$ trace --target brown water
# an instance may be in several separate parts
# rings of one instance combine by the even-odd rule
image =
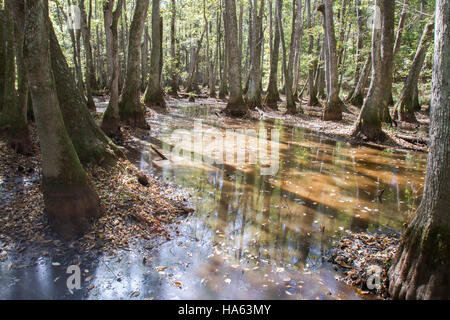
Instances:
[[[162,299],[360,299],[354,290],[336,280],[337,273],[327,261],[328,251],[345,231],[399,232],[407,216],[418,204],[424,181],[426,155],[419,153],[399,153],[352,146],[288,125],[277,119],[253,122],[225,120],[217,115],[218,105],[171,104],[169,114],[150,119],[151,133],[145,140],[159,147],[170,160],[162,160],[147,147],[139,151],[136,160],[141,168],[159,179],[165,180],[187,191],[197,211],[179,222],[180,234],[155,249],[149,264],[142,264],[142,247],[123,252],[117,257],[98,257],[88,273],[94,274],[94,289],[89,290],[83,280],[83,288],[72,295],[67,292],[65,266],[52,266],[49,260],[39,259],[36,266],[13,272],[4,264],[0,265],[1,298],[48,298],[115,299],[145,298]],[[225,141],[228,137],[236,143],[226,144],[225,150],[200,148],[200,142]],[[384,189],[380,202],[375,196]],[[183,136],[186,141],[178,143]]]
[[[176,278],[184,286],[181,290],[169,282],[165,294],[156,296],[167,298],[307,298],[359,298],[353,291],[335,280],[336,274],[326,260],[327,251],[345,231],[398,232],[410,212],[417,204],[423,186],[426,156],[419,153],[398,153],[351,146],[345,143],[324,138],[299,128],[286,125],[280,120],[252,121],[226,121],[217,115],[214,106],[177,106],[171,107],[170,114],[151,120],[152,133],[148,141],[159,146],[170,159],[163,161],[145,150],[140,159],[140,167],[192,192],[196,213],[182,223],[182,237],[164,246],[157,258],[159,265],[172,267],[175,262]],[[209,164],[211,158],[226,159],[218,150],[210,152],[195,147],[195,140],[203,134],[203,140],[211,134],[224,140],[232,128],[237,142],[225,147],[225,151],[235,156],[222,163]],[[262,169],[270,167],[260,159],[261,147],[276,161],[279,169],[272,174],[262,175]],[[181,135],[192,137],[180,146],[182,151],[173,156],[173,149],[178,141],[174,130],[185,130]],[[269,141],[266,145],[254,138],[266,133]],[[375,195],[384,190],[380,202]],[[244,161],[237,162],[239,150]],[[278,132],[279,140],[270,141]]]

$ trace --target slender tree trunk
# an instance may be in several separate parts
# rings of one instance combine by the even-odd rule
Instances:
[[[151,58],[150,73],[144,99],[145,104],[150,107],[159,107],[165,109],[166,105],[161,84],[161,73],[163,61],[162,60],[162,19],[160,13],[160,0],[152,0],[152,41]]]
[[[392,47],[388,44],[394,42],[388,38],[392,37],[394,21],[394,9],[395,3],[390,0],[376,0],[375,5],[379,8],[380,18],[376,13],[375,21],[379,20],[382,24],[374,23],[372,42],[372,77],[369,91],[365,100],[360,114],[354,125],[352,132],[352,136],[359,136],[361,134],[371,141],[384,140],[385,136],[381,127],[381,123],[383,116],[388,104],[386,92],[387,86],[386,81],[387,76],[385,74],[388,68],[384,65],[389,63],[389,50],[392,57]]]
[[[4,75],[5,83],[2,93],[3,97],[3,108],[0,120],[0,129],[6,129],[7,133],[7,145],[15,150],[17,153],[28,154],[32,152],[30,139],[27,122],[27,106],[28,86],[26,73],[23,56],[24,26],[25,14],[23,1],[17,1],[7,0],[5,3],[5,28],[4,33],[6,42],[5,49],[5,60],[1,63],[5,65],[5,71]],[[15,84],[16,80],[16,71],[14,58],[16,51],[16,56],[18,80],[18,92],[16,92]]]
[[[112,50],[112,33],[111,29],[113,13],[114,0],[107,0],[103,3],[104,23],[105,35],[106,43],[106,47],[107,65],[106,63],[107,71],[107,76],[106,83],[110,83],[112,76],[113,63]]]
[[[5,61],[6,42],[5,37],[5,27],[1,27],[3,28],[0,28],[0,62],[4,63],[0,63],[0,112],[2,111],[3,107],[3,95],[5,88],[5,66],[6,68]],[[6,26],[6,15],[5,10],[0,10],[0,23],[2,26]]]
[[[239,51],[238,36],[236,12],[236,4],[234,0],[225,0],[225,32],[228,44],[227,47],[228,55],[228,76],[230,88],[230,94],[228,102],[224,112],[231,116],[239,117],[243,116],[247,113],[248,108],[242,97],[242,81],[241,64]]]
[[[352,96],[349,97],[348,102],[358,107],[362,107],[364,100],[365,94],[365,90],[367,86],[368,81],[370,72],[372,67],[371,54],[370,52],[367,57],[363,68],[360,74],[360,76],[357,84],[352,95]]]
[[[282,21],[282,1],[280,0],[279,5],[278,16],[277,16],[283,54],[282,60],[283,70],[284,77],[285,81],[284,89],[286,97],[286,104],[287,114],[295,114],[297,112],[292,90],[292,81],[293,83],[292,74],[293,62],[295,46],[295,36],[296,32],[295,28],[296,24],[295,22],[296,18],[296,1],[294,0],[292,2],[293,12],[292,21],[291,42],[289,54],[289,58],[287,58],[287,51],[285,42],[284,31]]]
[[[25,54],[25,64],[27,68],[41,150],[42,168],[42,181],[41,185],[44,197],[45,206],[49,221],[54,228],[62,237],[69,239],[87,230],[92,218],[96,218],[101,214],[98,197],[87,175],[82,167],[74,147],[67,133],[61,113],[50,63],[48,2],[44,0],[26,1]]]
[[[148,69],[148,60],[149,42],[149,38],[148,27],[144,25],[144,36],[141,48],[141,92],[145,92],[146,86],[147,77]]]
[[[399,24],[397,30],[395,42],[393,52],[394,56],[397,54],[400,48],[403,31],[406,19],[407,13],[407,0],[404,1],[402,12],[399,20]]]
[[[299,74],[299,65],[301,56],[303,36],[303,29],[302,4],[302,0],[297,0],[297,5],[296,30],[297,34],[295,38],[295,50],[293,68],[293,95],[295,101],[300,101],[298,96]]]
[[[317,56],[309,63],[308,74],[308,105],[315,106],[319,104],[317,97],[317,88],[314,82],[314,73],[317,68]],[[313,52],[314,44],[314,36],[311,29],[313,26],[314,16],[311,9],[311,0],[306,0],[306,4],[308,15],[307,20],[307,24],[309,35],[309,42],[308,55],[312,56]]]
[[[398,101],[394,109],[394,119],[398,119],[401,121],[411,122],[415,123],[417,120],[414,113],[415,109],[415,100],[418,81],[426,55],[430,39],[432,38],[434,25],[430,23],[426,25],[426,26],[418,47],[411,67]]]
[[[278,21],[278,11],[280,7],[279,0],[276,0],[275,4],[274,13],[274,20],[273,25],[274,33],[273,40],[272,49],[270,57],[270,67],[269,82],[267,90],[267,94],[265,100],[266,105],[270,107],[275,110],[279,109],[278,108],[277,104],[280,98],[278,87],[278,62],[279,58],[280,38],[280,33]]]
[[[136,0],[134,15],[130,28],[130,35],[128,45],[128,60],[126,77],[122,93],[120,98],[119,109],[120,118],[122,122],[135,127],[148,129],[149,127],[145,120],[144,110],[141,104],[140,99],[141,72],[140,68],[141,60],[141,41],[145,24],[145,18],[148,10],[149,0]]]
[[[111,43],[112,67],[112,73],[110,85],[110,99],[106,110],[103,116],[101,126],[102,130],[108,135],[111,136],[120,132],[120,128],[119,99],[119,72],[120,74],[118,39],[118,22],[122,9],[122,0],[118,0],[114,11],[112,15],[112,21],[109,28],[111,31]],[[113,1],[115,0],[108,0]]]
[[[450,10],[450,0],[436,0],[435,24],[436,28],[435,35],[430,132],[430,148],[423,197],[417,213],[408,227],[403,237],[403,241],[398,250],[392,266],[389,271],[390,284],[389,293],[393,299],[441,299],[448,300],[450,296],[450,199],[447,194],[450,189],[450,107],[449,103],[450,89],[450,83],[448,77],[450,70],[450,36],[449,32]]]
[[[357,22],[358,26],[358,32],[356,46],[355,72],[354,75],[354,87],[352,91],[348,95],[348,100],[350,100],[354,95],[357,87],[359,83],[361,72],[362,59],[363,57],[362,53],[364,38],[364,34],[366,31],[365,27],[366,21],[363,16],[361,8],[360,9],[361,4],[361,0],[356,0],[355,2]],[[369,64],[370,66],[370,61]],[[361,104],[362,106],[362,101]]]
[[[319,11],[324,15],[324,24],[326,47],[326,61],[328,62],[327,75],[328,85],[329,91],[327,91],[327,102],[323,114],[323,119],[327,121],[334,121],[342,119],[342,110],[343,104],[339,97],[339,91],[337,63],[336,44],[333,15],[333,0],[324,0],[324,5],[319,6]]]
[[[96,83],[94,67],[93,63],[92,48],[90,42],[91,35],[90,34],[90,23],[88,23],[84,6],[84,0],[80,0],[78,1],[80,9],[82,21],[81,26],[81,31],[83,38],[83,42],[85,51],[86,63],[85,82],[86,86],[87,104],[88,108],[95,111],[95,105],[92,94],[92,90],[96,87]]]
[[[262,29],[262,22],[264,11],[264,0],[261,0],[258,14],[258,1],[254,0],[253,9],[253,23],[252,50],[251,65],[247,95],[247,101],[249,108],[253,109],[257,107],[261,107],[262,97],[262,89],[261,58],[261,54],[263,34]]]
[[[171,87],[170,94],[175,97],[178,97],[179,85],[179,79],[177,67],[179,60],[176,53],[176,40],[175,36],[176,26],[176,0],[171,0],[171,27],[170,40],[171,46],[170,44],[171,60]]]
[[[226,34],[226,32],[223,37],[224,39],[223,43],[223,48],[221,57],[222,63],[222,73],[219,90],[219,98],[221,99],[225,99],[228,93],[228,38]],[[219,22],[223,21],[225,26],[226,24],[227,22],[225,16],[225,12],[222,12],[224,13],[219,15],[221,15],[220,20]],[[220,11],[222,11],[223,3],[221,3],[221,7]],[[219,33],[219,37],[220,39],[222,34],[220,31]],[[219,24],[219,29],[221,29],[221,27]],[[225,27],[223,28],[226,29]]]

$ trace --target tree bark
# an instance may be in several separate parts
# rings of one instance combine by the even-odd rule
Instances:
[[[348,102],[358,107],[362,107],[364,100],[365,95],[365,91],[369,77],[370,72],[372,67],[371,54],[370,52],[367,57],[363,68],[361,73],[357,84],[352,95],[352,96],[349,97]]]
[[[5,28],[3,27],[1,28],[0,29],[0,80],[0,112],[2,111],[3,107],[3,95],[5,88],[5,52],[6,48],[5,33]],[[0,23],[2,26],[6,26],[5,10],[0,10]]]
[[[343,104],[339,97],[339,92],[340,90],[338,82],[337,60],[336,49],[336,42],[333,15],[333,0],[324,0],[324,4],[317,9],[324,15],[324,25],[326,46],[325,50],[326,50],[325,58],[328,66],[326,72],[327,86],[330,90],[327,90],[327,101],[323,113],[323,120],[328,121],[335,121],[342,120],[342,110]]]
[[[274,33],[273,38],[272,50],[270,56],[270,65],[269,82],[267,90],[267,94],[265,100],[266,105],[275,110],[279,109],[278,108],[277,104],[280,98],[278,87],[278,62],[279,58],[280,38],[279,28],[278,21],[278,11],[280,6],[277,0],[275,4],[274,12],[273,33]]]
[[[431,39],[434,25],[430,23],[426,25],[426,26],[418,47],[407,78],[394,110],[394,119],[398,119],[401,121],[416,123],[417,121],[414,113],[415,109],[416,97],[417,87],[418,81],[427,52],[429,40]]]
[[[247,95],[247,103],[250,109],[254,109],[261,106],[262,98],[262,90],[261,57],[262,41],[263,37],[262,26],[262,22],[264,11],[264,0],[261,0],[258,14],[258,1],[254,0],[253,9],[253,24],[252,49],[251,66],[250,71],[248,88]]]
[[[144,109],[141,104],[140,100],[141,70],[141,41],[145,24],[145,18],[148,10],[149,0],[137,0],[136,3],[133,19],[131,23],[129,40],[128,45],[128,60],[126,77],[119,104],[119,113],[121,121],[126,124],[139,128],[148,129],[149,127],[145,119]]]
[[[41,185],[44,197],[45,208],[51,225],[62,237],[69,239],[87,230],[92,218],[97,218],[101,213],[99,205],[99,199],[87,175],[82,167],[74,147],[67,133],[61,113],[50,63],[48,2],[44,0],[26,1],[25,49],[24,54],[29,80],[40,144],[42,164],[42,181]]]
[[[117,147],[100,129],[96,124],[87,107],[86,101],[79,91],[72,73],[70,73],[68,65],[57,39],[51,23],[49,21],[50,35],[50,45],[51,65],[56,87],[57,94],[66,129],[71,139],[79,158],[83,164],[95,163],[100,164],[104,162],[114,160],[116,156],[122,154]]]
[[[176,53],[176,40],[175,36],[176,28],[176,0],[171,0],[171,23],[170,42],[171,44],[170,48],[171,58],[171,87],[170,94],[175,97],[178,97],[179,85],[179,77],[178,73],[179,71],[177,67],[179,64],[179,60]]]
[[[112,15],[112,20],[109,28],[111,32],[111,47],[112,67],[112,71],[110,85],[110,99],[106,110],[103,116],[101,126],[102,130],[108,135],[111,136],[119,133],[120,129],[120,116],[118,102],[119,104],[119,83],[120,67],[119,63],[118,22],[122,9],[122,0],[118,0],[114,11]],[[114,3],[114,0],[107,0],[109,1]]]
[[[450,287],[450,200],[448,196],[448,190],[450,190],[450,107],[448,98],[450,94],[450,83],[447,78],[450,71],[450,35],[448,31],[450,18],[450,0],[436,0],[434,61],[433,68],[430,134],[430,149],[423,197],[417,213],[408,227],[389,273],[390,282],[389,293],[393,299],[449,299]]]
[[[389,81],[389,75],[385,75],[389,68],[384,64],[389,64],[389,59],[392,58],[392,46],[388,45],[394,41],[389,38],[393,37],[394,11],[395,3],[390,0],[376,0],[375,6],[379,8],[380,17],[374,17],[376,22],[378,18],[381,23],[374,23],[372,39],[372,76],[368,94],[364,101],[362,109],[352,131],[352,136],[364,135],[369,141],[381,141],[385,139],[385,135],[382,130],[381,123],[385,111],[388,105],[388,100],[386,92],[388,85],[385,81]]]
[[[230,94],[228,102],[224,112],[230,116],[239,117],[243,116],[248,112],[248,108],[242,97],[242,81],[241,64],[239,51],[238,36],[236,12],[236,4],[234,0],[225,0],[225,33],[227,38],[228,46],[227,44],[228,72],[229,88]]]
[[[160,0],[152,0],[152,40],[151,59],[150,72],[144,100],[145,104],[150,107],[159,107],[165,110],[166,105],[161,84],[161,73],[163,61],[162,60],[162,19],[160,13]]]
[[[90,22],[88,22],[84,6],[84,0],[79,0],[79,4],[81,15],[82,21],[81,27],[81,31],[83,38],[83,43],[85,52],[86,64],[85,80],[87,100],[87,105],[90,110],[95,110],[95,104],[93,99],[92,90],[97,87],[95,75],[95,71],[93,61],[92,49],[90,41],[91,35]]]
[[[6,42],[5,51],[5,60],[1,63],[5,63],[5,85],[2,92],[4,107],[2,111],[0,122],[0,129],[6,129],[7,133],[7,145],[12,148],[18,153],[25,154],[29,154],[32,152],[31,143],[27,122],[27,110],[28,82],[23,57],[24,26],[25,20],[24,1],[15,1],[7,0],[5,3],[5,28],[4,33]],[[14,57],[16,57],[18,81],[18,92],[15,88],[16,74]]]

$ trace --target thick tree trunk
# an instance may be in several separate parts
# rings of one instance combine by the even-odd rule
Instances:
[[[161,84],[161,73],[163,61],[162,60],[162,19],[160,13],[160,0],[152,0],[152,40],[151,59],[150,72],[144,100],[145,104],[150,107],[159,107],[165,109],[166,105]]]
[[[80,162],[74,147],[67,133],[60,110],[50,63],[48,2],[44,0],[26,1],[25,54],[25,59],[29,80],[40,144],[42,164],[42,188],[45,206],[49,221],[54,228],[62,237],[69,239],[85,231],[89,226],[91,218],[97,218],[100,214],[99,199]]]
[[[389,68],[384,64],[389,64],[388,60],[392,57],[392,46],[388,46],[392,41],[394,19],[393,19],[395,3],[390,0],[376,0],[375,6],[380,9],[380,17],[376,13],[375,21],[381,21],[380,25],[374,23],[372,42],[372,77],[369,91],[365,100],[361,111],[352,131],[352,136],[359,136],[361,134],[371,141],[385,140],[385,135],[382,130],[381,123],[384,114],[388,104],[388,98],[386,94],[387,86],[386,81],[389,81],[389,76],[385,74]]]
[[[327,102],[324,109],[323,116],[323,120],[330,121],[342,120],[342,110],[343,104],[339,97],[339,91],[337,63],[335,30],[333,16],[333,0],[324,0],[324,4],[317,9],[324,15],[324,25],[326,46],[325,48],[326,52],[325,56],[327,64],[327,69],[326,73],[327,77],[327,86],[330,90],[327,90]]]
[[[398,119],[402,121],[417,123],[417,120],[414,113],[415,112],[416,96],[418,81],[426,55],[428,44],[433,34],[433,24],[429,22],[426,26],[418,47],[407,78],[394,110],[394,119]]]
[[[121,121],[126,124],[139,128],[148,129],[149,127],[145,119],[144,109],[143,108],[140,101],[141,71],[140,69],[141,65],[141,41],[145,22],[145,18],[148,10],[149,0],[137,0],[136,3],[133,19],[131,23],[128,47],[128,60],[126,77],[119,104],[119,112]]]
[[[71,73],[55,34],[52,26],[49,21],[50,29],[50,45],[51,65],[56,87],[59,104],[64,120],[65,126],[79,157],[83,164],[96,163],[100,164],[115,158],[115,154],[120,155],[121,153],[113,142],[98,128],[87,107],[86,101],[77,88],[75,80]]]
[[[273,34],[274,32],[273,39],[272,50],[270,56],[270,66],[269,81],[267,90],[267,94],[265,100],[265,104],[275,110],[279,109],[277,105],[280,98],[278,87],[278,66],[280,43],[280,37],[278,21],[278,11],[280,6],[277,0],[274,11]]]
[[[431,140],[423,198],[416,215],[406,230],[403,242],[398,251],[393,265],[389,271],[390,284],[389,291],[393,299],[443,299],[448,300],[450,296],[450,199],[447,194],[450,189],[450,107],[448,98],[450,94],[450,84],[448,77],[450,70],[450,35],[448,31],[450,18],[450,0],[436,0],[436,24],[432,90],[430,136]]]
[[[236,4],[234,0],[225,0],[225,32],[228,45],[226,46],[228,54],[227,53],[228,63],[228,75],[230,90],[230,94],[228,102],[224,112],[231,116],[239,117],[243,116],[247,113],[248,108],[242,97],[242,81],[241,64],[239,50],[236,11]]]
[[[111,24],[109,28],[111,31],[111,44],[112,66],[112,72],[110,86],[110,99],[106,110],[103,116],[101,126],[102,130],[108,135],[111,136],[120,132],[120,127],[119,98],[119,80],[120,68],[119,63],[118,22],[122,9],[122,0],[118,0],[113,15]]]

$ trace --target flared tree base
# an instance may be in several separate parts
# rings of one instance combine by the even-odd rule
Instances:
[[[144,109],[140,105],[136,105],[129,102],[121,102],[119,105],[119,111],[121,122],[132,127],[137,128],[148,130],[150,128],[148,124],[145,119]]]
[[[225,115],[233,117],[242,117],[246,116],[248,112],[248,108],[242,98],[241,101],[235,102],[233,102],[235,103],[229,102],[223,112]]]
[[[46,211],[51,227],[62,237],[68,240],[82,234],[89,228],[91,220],[100,216],[101,214],[99,198],[94,190],[89,184],[81,185],[74,185],[66,183],[55,183],[44,180],[42,186]]]
[[[339,99],[332,101],[328,102],[324,109],[323,113],[322,118],[325,121],[338,121],[342,120],[342,109],[345,107],[343,103],[340,99]]]
[[[409,300],[426,299],[443,299],[448,300],[450,297],[450,275],[449,248],[448,244],[449,238],[449,230],[439,230],[443,228],[438,228],[430,226],[424,226],[420,223],[413,223],[406,232],[404,237],[405,241],[401,244],[394,262],[389,271],[389,277],[390,281],[389,290],[392,299],[405,299]]]

